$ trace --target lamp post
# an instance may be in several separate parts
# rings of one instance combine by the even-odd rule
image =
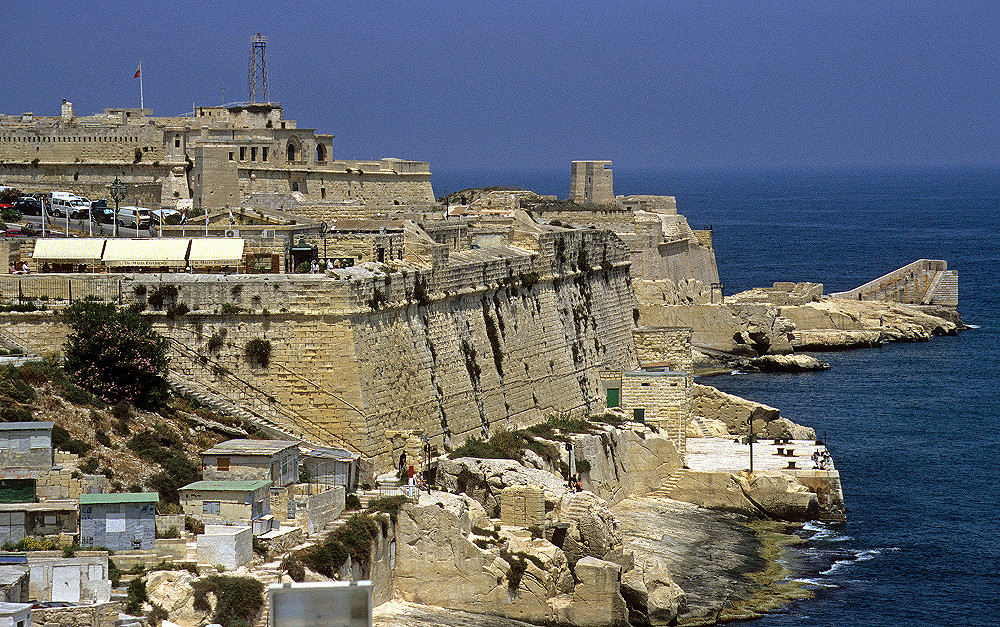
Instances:
[[[118,217],[120,201],[126,197],[127,191],[127,187],[117,176],[110,186],[109,191],[111,197],[114,201],[115,205],[114,224],[114,236],[119,237],[119,221]]]

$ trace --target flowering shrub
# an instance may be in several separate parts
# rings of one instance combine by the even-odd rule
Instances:
[[[156,409],[166,401],[167,387],[164,377],[168,362],[167,352],[168,341],[153,330],[149,322],[134,309],[117,307],[113,304],[93,301],[79,301],[67,307],[62,315],[73,330],[65,345],[65,369],[73,374],[79,385],[110,402],[128,401],[139,407]]]

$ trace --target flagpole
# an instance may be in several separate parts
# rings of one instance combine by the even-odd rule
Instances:
[[[140,89],[140,115],[142,115],[142,109],[144,109],[143,88],[143,79],[141,67],[141,60],[140,58],[139,67]]]
[[[40,199],[41,203],[41,218],[42,218],[41,222],[42,226],[42,237],[44,238],[46,235],[45,225],[46,219],[46,215],[44,197]]]

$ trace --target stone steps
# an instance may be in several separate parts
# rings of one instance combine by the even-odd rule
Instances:
[[[671,498],[671,494],[676,487],[679,481],[688,471],[686,468],[680,468],[672,473],[664,482],[660,488],[650,493],[648,496],[662,498]]]

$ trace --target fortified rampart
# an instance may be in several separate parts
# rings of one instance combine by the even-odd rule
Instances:
[[[631,369],[636,361],[631,338],[634,305],[626,252],[614,234],[592,230],[539,234],[533,251],[514,249],[462,251],[431,266],[363,273],[344,270],[338,276],[294,275],[0,275],[0,298],[8,302],[28,297],[52,303],[94,296],[121,303],[149,302],[154,294],[190,311],[172,318],[163,313],[150,313],[156,329],[171,339],[172,374],[200,389],[219,393],[246,410],[264,416],[311,440],[349,446],[387,466],[392,453],[385,431],[421,430],[438,446],[488,434],[495,428],[527,424],[550,412],[584,413],[604,408],[599,378],[602,368]],[[53,312],[0,314],[0,330],[40,354],[61,348],[68,331]],[[268,367],[251,366],[243,355],[248,340],[266,338],[272,346]]]

